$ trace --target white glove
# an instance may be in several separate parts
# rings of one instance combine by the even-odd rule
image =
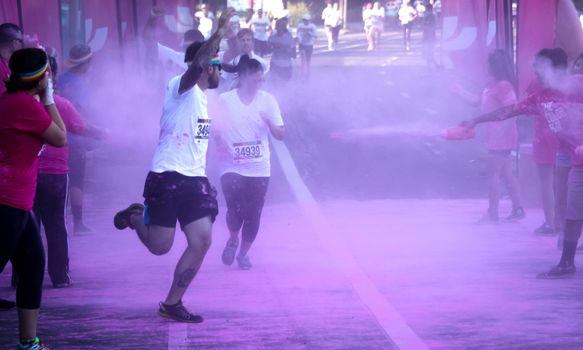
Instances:
[[[576,147],[575,151],[575,155],[578,157],[579,157],[583,156],[583,145],[581,146]]]
[[[42,100],[44,105],[46,106],[54,104],[54,96],[53,98],[54,90],[52,80],[52,78],[48,78],[47,85],[47,86],[42,96]]]

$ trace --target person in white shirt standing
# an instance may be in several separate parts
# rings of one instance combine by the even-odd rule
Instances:
[[[204,35],[205,39],[210,38],[214,28],[214,24],[215,18],[214,13],[210,12],[207,5],[203,3],[200,7],[200,10],[195,13],[195,20],[198,20],[199,25],[196,29],[197,29]]]
[[[327,36],[328,40],[328,48],[330,51],[335,50],[338,43],[338,38],[342,23],[342,15],[337,2],[332,2],[331,0],[327,0],[327,4],[326,8],[322,11],[322,17],[326,31]]]
[[[244,28],[237,33],[237,44],[236,46],[239,54],[228,62],[223,61],[221,76],[222,79],[221,84],[221,91],[227,91],[231,90],[237,86],[238,82],[237,66],[242,55],[248,55],[250,58],[255,59],[261,63],[265,75],[269,70],[269,63],[259,55],[255,54],[254,47],[253,33],[250,29]]]
[[[317,35],[317,30],[315,25],[310,22],[311,18],[309,14],[305,14],[302,18],[302,21],[298,24],[297,29],[297,38],[301,62],[301,73],[304,78],[307,79],[309,78],[311,70],[311,59],[313,51],[314,40],[316,39]]]
[[[267,42],[269,38],[271,30],[271,22],[264,14],[262,9],[259,9],[256,14],[251,20],[250,27],[254,34],[254,44],[255,50],[257,54],[263,57],[269,53],[269,48]]]
[[[188,244],[175,269],[172,285],[164,302],[160,302],[159,312],[161,316],[183,322],[198,323],[204,321],[201,316],[190,313],[182,304],[182,298],[198,271],[211,243],[212,224],[218,212],[215,189],[211,187],[205,173],[210,121],[207,109],[206,89],[218,88],[220,66],[217,54],[220,41],[226,31],[230,19],[234,13],[234,9],[226,9],[219,19],[218,29],[207,42],[193,43],[186,49],[185,60],[189,66],[186,72],[171,79],[168,84],[160,124],[161,128],[159,142],[155,152],[152,167],[147,177],[144,189],[145,207],[137,202],[114,215],[114,226],[121,230],[128,227],[136,231],[141,242],[155,255],[165,254],[171,249],[174,239],[177,220],[187,239]]]
[[[213,134],[221,155],[221,184],[227,205],[226,220],[230,235],[222,255],[222,260],[225,265],[233,264],[236,252],[241,242],[237,258],[238,268],[245,270],[252,268],[248,253],[259,231],[261,215],[271,173],[269,141],[269,135],[281,141],[285,134],[283,121],[278,103],[274,97],[261,89],[265,77],[261,63],[244,55],[238,63],[239,85],[237,89],[221,94],[219,98],[220,110]]]

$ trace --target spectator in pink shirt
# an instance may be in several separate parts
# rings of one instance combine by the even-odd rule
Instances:
[[[499,179],[503,179],[506,185],[512,201],[512,211],[505,220],[510,221],[522,219],[525,215],[522,205],[518,182],[512,170],[511,161],[511,152],[517,148],[517,127],[514,118],[502,121],[491,121],[487,125],[488,172],[489,194],[489,205],[485,220],[497,222],[499,218],[499,202],[500,198]],[[480,97],[475,96],[458,86],[454,92],[470,102],[481,105],[481,113],[488,113],[503,107],[516,103],[516,80],[511,59],[507,52],[503,50],[496,50],[490,54],[488,60],[489,72],[492,80],[485,88]]]
[[[572,168],[568,177],[567,194],[567,201],[564,228],[564,241],[560,261],[556,266],[545,272],[538,275],[539,278],[552,279],[568,277],[577,271],[574,263],[577,244],[583,229],[583,84],[578,78],[567,75],[567,56],[563,49],[542,49],[535,58],[534,67],[538,80],[542,86],[530,95],[522,102],[504,107],[462,123],[467,128],[471,128],[480,123],[508,119],[518,115],[530,115],[537,119],[543,132],[554,135],[561,148],[569,152],[572,159]]]

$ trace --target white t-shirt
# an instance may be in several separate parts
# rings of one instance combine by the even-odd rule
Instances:
[[[327,26],[334,27],[339,26],[342,22],[342,15],[338,9],[335,9],[330,7],[326,7],[323,11],[322,16],[323,21],[324,19],[324,25]]]
[[[298,41],[300,45],[309,46],[314,46],[314,40],[317,36],[316,31],[316,26],[312,23],[304,24],[303,21],[298,24],[297,29],[297,35]]]
[[[228,154],[223,160],[220,168],[222,174],[233,172],[244,176],[257,177],[266,177],[271,175],[270,161],[269,136],[270,131],[268,126],[263,119],[263,116],[268,119],[275,125],[284,126],[278,103],[272,95],[262,90],[258,92],[255,98],[249,105],[245,105],[240,99],[236,89],[220,95],[219,100],[220,111],[215,127],[213,131]]]
[[[221,76],[224,80],[221,83],[221,88],[224,91],[230,90],[237,87],[238,79],[238,73],[230,73],[223,70],[221,72]],[[269,71],[269,63],[262,57],[257,55],[253,52],[249,53],[249,58],[259,61],[263,68],[264,76],[266,76]],[[227,63],[227,64],[235,66],[238,65],[241,56],[237,56]]]
[[[254,16],[251,21],[250,26],[251,24],[254,34],[254,38],[261,41],[267,41],[269,37],[269,27],[271,26],[271,22],[268,18],[264,16],[260,18],[258,16]]]
[[[214,24],[213,19],[212,17],[205,17],[203,13],[199,11],[194,15],[199,18],[200,23],[198,29],[204,36],[206,40],[207,39],[211,36]]]
[[[208,139],[211,120],[208,115],[206,94],[196,85],[191,89],[180,96],[178,93],[181,77],[180,74],[169,81],[164,101],[163,112],[160,121],[160,132],[159,141],[153,159],[151,171],[158,173],[169,171],[174,171],[186,176],[206,176],[206,154],[208,146]]]
[[[416,10],[410,6],[404,5],[403,4],[398,13],[400,21],[402,25],[405,25],[413,21],[414,21],[415,17],[417,14]]]

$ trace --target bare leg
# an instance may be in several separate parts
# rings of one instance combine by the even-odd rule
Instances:
[[[522,204],[521,199],[520,190],[517,178],[513,173],[510,165],[510,161],[509,157],[505,157],[502,166],[502,175],[506,185],[509,192],[512,203],[512,208],[515,209],[522,208]]]
[[[540,180],[541,188],[541,192],[543,207],[545,218],[545,222],[549,225],[554,225],[555,221],[555,210],[554,179],[554,166],[545,164],[537,164]]]
[[[20,342],[28,342],[33,341],[36,337],[37,322],[39,317],[39,309],[23,309],[19,308],[18,310],[19,322]]]
[[[212,222],[209,217],[205,217],[189,224],[183,227],[183,229],[187,238],[188,246],[177,264],[174,275],[174,279],[166,300],[163,302],[167,305],[173,305],[180,302],[188,287],[196,275],[211,244],[212,238]]]
[[[165,227],[153,225],[145,225],[144,220],[142,215],[134,214],[130,218],[131,224],[135,229],[139,239],[148,249],[151,252],[156,255],[162,255],[167,253],[171,249],[175,234],[175,228]]]
[[[499,180],[501,172],[503,165],[503,159],[500,155],[494,154],[488,154],[488,168],[489,202],[488,214],[493,218],[497,219],[499,215]]]

